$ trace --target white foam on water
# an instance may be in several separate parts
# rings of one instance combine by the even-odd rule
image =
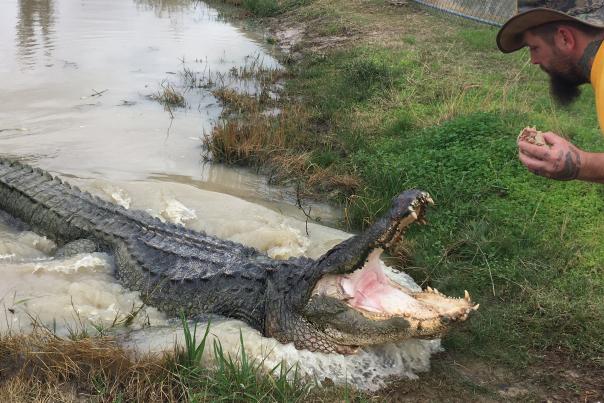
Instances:
[[[173,199],[168,199],[170,200],[165,201],[165,206],[160,213],[163,218],[169,222],[176,224],[184,225],[186,222],[197,218],[195,210],[188,208],[183,204],[177,200]]]
[[[29,255],[20,255],[19,263],[0,263],[4,274],[0,289],[0,306],[4,317],[0,319],[0,332],[30,332],[34,326],[43,326],[65,336],[75,331],[111,328],[113,324],[123,322],[129,314],[144,306],[138,293],[130,291],[121,286],[112,275],[113,269],[110,256],[100,253],[74,255],[65,259],[42,259]],[[138,313],[133,322],[132,328],[137,329],[149,324],[154,325],[166,324],[165,316],[154,308],[146,307]],[[0,245],[4,241],[0,237]]]
[[[203,362],[211,364],[213,360],[212,354],[214,343],[219,343],[223,350],[233,358],[241,358],[241,338],[247,356],[261,363],[263,368],[268,371],[280,364],[287,368],[297,365],[297,373],[307,379],[321,383],[327,380],[339,385],[353,385],[360,389],[372,391],[383,387],[388,380],[405,378],[416,379],[417,373],[428,371],[430,367],[430,356],[434,353],[441,351],[440,340],[419,340],[415,339],[363,349],[354,355],[327,354],[298,350],[291,344],[282,344],[271,338],[263,337],[259,332],[236,320],[223,320],[216,323],[211,323],[209,335],[204,353]],[[141,353],[158,353],[164,351],[173,351],[175,346],[184,347],[183,328],[179,325],[148,328],[129,333],[123,344],[129,348]],[[197,340],[201,339],[206,329],[207,323],[199,323],[197,329]]]
[[[113,202],[129,210],[131,204],[131,200],[124,190],[118,187],[114,186],[110,184],[105,184],[103,187],[104,192],[108,194]]]

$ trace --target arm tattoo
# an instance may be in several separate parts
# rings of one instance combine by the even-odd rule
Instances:
[[[579,62],[579,66],[581,70],[588,82],[590,81],[591,71],[592,65],[595,58],[596,54],[600,47],[603,41],[602,39],[601,39],[590,42],[586,47],[584,53],[581,58]]]
[[[581,166],[581,160],[580,155],[577,150],[572,149],[565,153],[560,150],[559,159],[563,164],[562,169],[559,174],[555,176],[555,179],[562,180],[572,180],[578,177]],[[556,170],[559,166],[559,162],[555,164]]]

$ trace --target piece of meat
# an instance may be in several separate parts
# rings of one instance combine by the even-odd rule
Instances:
[[[524,141],[540,146],[548,145],[543,137],[543,133],[539,131],[534,127],[525,127],[520,133],[518,137],[518,141]]]

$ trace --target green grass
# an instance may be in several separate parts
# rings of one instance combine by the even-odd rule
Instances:
[[[183,312],[181,315],[181,323],[183,327],[183,332],[185,340],[184,354],[181,359],[181,365],[185,368],[192,369],[199,365],[200,365],[206,345],[211,323],[209,321],[208,323],[202,339],[198,342],[197,337],[197,324],[194,324],[193,333],[192,333],[189,325]]]
[[[589,360],[601,360],[604,349],[600,335],[604,329],[604,277],[598,268],[604,260],[604,251],[598,241],[603,222],[600,217],[604,207],[599,186],[580,183],[557,183],[530,175],[518,162],[514,138],[523,126],[536,124],[541,128],[552,128],[572,137],[578,145],[593,149],[602,147],[595,124],[591,91],[587,91],[582,100],[569,111],[556,109],[549,100],[544,80],[533,71],[520,71],[520,83],[507,83],[498,78],[503,72],[494,66],[482,65],[482,71],[473,70],[470,78],[464,70],[456,70],[461,77],[438,79],[452,67],[435,57],[427,69],[420,52],[403,51],[390,57],[399,61],[388,64],[384,49],[362,49],[368,62],[355,66],[357,49],[338,55],[332,60],[311,64],[308,78],[315,82],[308,100],[317,108],[321,122],[330,122],[337,133],[343,162],[367,184],[357,197],[348,214],[356,225],[370,222],[386,210],[391,198],[403,189],[418,187],[430,192],[439,204],[431,216],[431,226],[409,234],[415,245],[412,275],[455,296],[469,289],[483,308],[462,331],[454,333],[447,346],[464,350],[470,345],[473,353],[497,358],[509,364],[527,364],[531,351],[560,348]],[[490,52],[493,43],[473,42],[465,49]],[[354,122],[353,114],[362,116],[379,115],[381,119],[370,122]],[[459,83],[468,83],[477,86],[465,90]],[[484,30],[481,38],[494,36],[490,30]],[[371,65],[372,56],[384,62]],[[501,60],[503,70],[511,61]],[[508,85],[507,94],[501,87]]]
[[[406,188],[418,187],[430,192],[438,204],[429,214],[430,226],[413,229],[408,235],[415,259],[407,270],[420,282],[459,297],[466,288],[482,308],[462,327],[452,332],[445,342],[448,349],[522,367],[542,351],[557,350],[598,365],[604,365],[604,271],[604,245],[600,238],[604,225],[604,191],[600,185],[572,182],[555,182],[531,175],[518,163],[515,140],[522,127],[536,125],[539,130],[551,130],[569,137],[576,145],[595,152],[604,148],[595,113],[593,92],[587,87],[578,102],[568,109],[557,108],[550,99],[547,78],[538,68],[530,65],[526,51],[504,56],[495,48],[496,29],[419,11],[416,7],[392,8],[381,2],[352,3],[341,1],[314,0],[288,10],[286,20],[304,24],[311,33],[297,48],[309,50],[301,62],[292,66],[284,97],[302,102],[306,114],[293,116],[299,129],[290,145],[293,153],[311,151],[310,164],[357,176],[364,183],[347,202],[347,215],[353,228],[361,228],[384,212],[393,196]],[[314,34],[320,38],[328,37],[345,20],[348,32],[357,33],[347,44],[312,52]]]
[[[482,307],[463,332],[454,335],[451,346],[471,346],[474,353],[497,357],[508,363],[526,363],[528,351],[561,346],[592,359],[594,351],[602,351],[600,334],[604,326],[604,277],[598,273],[604,250],[597,241],[603,223],[598,217],[604,209],[601,190],[596,186],[580,183],[556,183],[529,175],[516,161],[515,134],[515,122],[526,120],[526,116],[519,116],[490,113],[475,113],[450,120],[438,126],[411,133],[407,136],[376,142],[373,147],[354,153],[353,160],[361,175],[372,186],[364,191],[365,202],[354,212],[358,217],[373,216],[386,209],[390,198],[402,189],[418,187],[430,191],[438,206],[429,216],[430,226],[416,229],[408,235],[414,244],[413,274],[420,280],[426,280],[441,291],[459,295],[464,288],[470,290]]]
[[[196,337],[197,333],[197,324],[195,324],[192,332],[189,324],[183,316],[181,320],[185,338],[185,346],[176,363],[176,371],[187,391],[191,402],[223,400],[232,401],[279,402],[291,402],[303,400],[309,393],[311,384],[297,372],[297,365],[288,367],[283,363],[279,363],[270,370],[264,369],[264,360],[249,357],[245,350],[243,337],[240,332],[240,350],[235,358],[224,351],[220,341],[215,340],[212,346],[213,366],[205,367],[201,360],[207,345],[207,337],[210,331],[210,324],[207,325],[203,337],[198,341]]]
[[[280,9],[278,2],[275,0],[243,0],[243,6],[247,9],[254,15],[260,17],[265,17],[274,15],[278,13]]]

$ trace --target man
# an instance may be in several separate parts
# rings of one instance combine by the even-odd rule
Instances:
[[[601,130],[604,130],[604,45],[604,0],[527,0],[518,2],[519,14],[508,20],[498,33],[497,42],[499,49],[506,54],[525,47],[529,48],[532,63],[537,65],[549,75],[551,93],[557,103],[567,105],[574,101],[580,93],[579,86],[586,83],[591,83],[595,92],[597,114]],[[540,146],[524,141],[518,141],[519,159],[533,173],[546,177],[559,180],[571,180],[576,179],[593,182],[604,183],[604,153],[592,153],[581,150],[565,139],[552,132],[546,132],[543,136],[549,147]]]

